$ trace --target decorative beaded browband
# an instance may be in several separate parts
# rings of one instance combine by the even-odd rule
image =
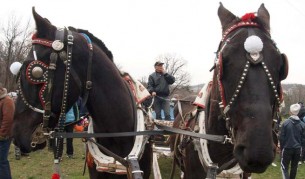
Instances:
[[[246,21],[247,22],[241,21],[239,22],[238,23],[233,25],[224,31],[223,33],[221,42],[223,42],[227,37],[230,33],[237,29],[241,27],[260,27],[256,22]]]

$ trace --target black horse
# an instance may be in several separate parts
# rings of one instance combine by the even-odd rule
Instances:
[[[285,79],[288,73],[288,62],[286,56],[280,53],[270,36],[269,14],[263,3],[258,10],[257,15],[251,13],[244,16],[241,19],[237,17],[220,4],[218,12],[223,31],[222,39],[220,43],[214,68],[213,80],[208,88],[205,88],[205,103],[200,107],[198,107],[198,115],[192,120],[187,123],[188,126],[184,128],[196,131],[199,125],[200,132],[217,135],[227,135],[229,139],[226,144],[212,141],[199,142],[185,137],[184,142],[176,142],[180,150],[177,150],[176,158],[178,164],[182,164],[181,168],[184,172],[186,178],[205,178],[208,171],[208,165],[213,166],[215,163],[219,167],[218,172],[224,171],[227,172],[233,168],[234,172],[238,174],[243,172],[250,173],[263,173],[275,158],[276,148],[274,142],[272,129],[274,116],[275,117],[281,102],[281,80]],[[181,115],[177,114],[175,121],[175,127],[179,127],[181,119]],[[188,110],[194,109],[191,105],[184,107]],[[238,171],[238,164],[242,170]],[[173,146],[174,140],[171,141]]]
[[[33,137],[40,138],[34,135],[40,125],[51,130],[60,125],[60,116],[72,106],[78,99],[81,95],[85,100],[88,93],[88,96],[86,105],[93,119],[92,126],[95,133],[131,132],[135,130],[137,116],[135,102],[129,87],[122,77],[119,71],[113,61],[112,53],[108,50],[104,43],[87,31],[73,28],[65,29],[58,29],[54,26],[46,19],[37,14],[33,7],[33,14],[36,25],[36,32],[33,36],[33,47],[26,60],[20,70],[19,77],[19,88],[20,98],[17,99],[16,110],[13,128],[13,135],[15,143],[22,151],[27,153],[35,150],[45,148],[46,142],[41,138],[33,144]],[[97,138],[96,142],[102,145],[114,153],[121,157],[126,157],[133,148],[135,137],[114,137],[112,138]],[[144,152],[140,161],[140,167],[144,174],[144,178],[149,178],[151,167],[152,150],[150,143],[147,143]],[[115,175],[111,173],[103,172],[97,172],[95,163],[88,163],[90,178],[127,178],[127,175]],[[49,110],[51,117],[43,124],[43,112],[43,108],[45,114]],[[63,43],[53,42],[61,38]],[[70,75],[66,73],[70,70]]]

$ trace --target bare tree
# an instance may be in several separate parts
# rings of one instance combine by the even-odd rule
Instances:
[[[175,54],[165,53],[167,54],[162,54],[157,57],[156,60],[164,62],[164,66],[166,71],[171,75],[175,77],[176,81],[175,82],[171,87],[171,93],[169,94],[173,94],[177,89],[184,87],[188,87],[190,82],[190,74],[186,71],[185,70],[187,63],[182,57]]]
[[[14,82],[14,76],[10,73],[9,68],[12,63],[16,61],[23,62],[25,59],[29,51],[31,46],[30,41],[30,35],[33,31],[30,27],[30,20],[28,20],[26,24],[22,26],[22,19],[15,16],[11,15],[9,19],[7,20],[6,25],[2,25],[1,32],[1,39],[0,43],[1,47],[0,49],[2,55],[0,56],[3,67],[0,71],[1,76],[0,80],[9,91],[16,89],[16,85]]]
[[[283,112],[284,114],[288,114],[289,112],[289,108],[291,104],[299,102],[305,102],[305,86],[301,84],[287,84],[289,85],[284,85],[282,86],[286,88],[284,95],[285,105],[285,109],[284,107]]]
[[[144,87],[147,87],[148,85],[147,78],[148,77],[144,76],[140,78],[139,81]]]

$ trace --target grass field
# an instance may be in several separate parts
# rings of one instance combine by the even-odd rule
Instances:
[[[21,160],[15,160],[14,152],[14,148],[12,144],[10,152],[9,157],[13,179],[50,179],[52,175],[53,171],[53,154],[46,149],[32,153],[31,153],[29,157],[22,157]],[[78,139],[74,140],[75,155],[75,159],[69,159],[65,155],[61,163],[62,179],[89,179],[87,170],[85,174],[86,175],[82,176],[84,163],[84,159],[82,157],[84,150],[83,143]],[[262,174],[253,174],[252,179],[281,179],[281,174],[279,160],[278,156],[275,162],[277,165],[276,167],[270,166],[266,172]],[[159,159],[159,163],[163,179],[168,179],[171,171],[172,160],[169,158],[163,158],[165,157]],[[305,164],[299,165],[297,179],[305,179]],[[176,171],[176,178],[178,178],[179,174],[178,168]]]

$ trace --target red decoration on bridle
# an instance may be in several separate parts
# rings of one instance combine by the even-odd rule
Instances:
[[[245,22],[246,21],[250,22],[248,21],[254,21],[252,20],[256,19],[256,17],[255,13],[246,13],[245,15],[241,17],[241,20]]]
[[[227,37],[230,33],[238,28],[243,27],[247,27],[251,26],[256,27],[260,27],[259,24],[258,24],[254,22],[247,22],[241,21],[237,23],[228,28],[223,32],[223,36],[221,41],[223,42],[226,38],[227,40]]]
[[[27,66],[26,71],[26,78],[30,84],[42,84],[42,86],[39,92],[39,97],[41,104],[44,109],[45,106],[45,102],[44,95],[43,95],[45,91],[47,86],[48,74],[48,70],[49,66],[41,61],[39,60],[34,60]],[[35,32],[32,37],[32,44],[38,44],[52,48],[52,45],[53,41],[45,40],[46,39],[37,38],[37,34]],[[40,77],[34,77],[32,73],[35,67],[39,67],[42,71],[43,75]]]
[[[46,39],[37,38],[37,34],[35,34],[37,33],[33,34],[32,39],[32,44],[38,44],[43,45],[48,47],[52,47],[52,45],[53,41],[45,40]]]
[[[228,106],[227,105],[226,99],[225,96],[225,91],[222,83],[223,69],[222,55],[222,51],[226,45],[231,39],[231,38],[227,36],[237,29],[241,27],[261,27],[257,23],[249,21],[245,22],[243,21],[241,21],[237,23],[226,29],[223,33],[221,43],[223,43],[220,47],[218,54],[218,72],[217,77],[220,93],[221,100],[224,107]]]
[[[47,85],[47,81],[48,75],[47,73],[48,65],[38,60],[34,60],[36,61],[33,61],[27,66],[26,71],[26,77],[29,83],[30,82],[32,84],[42,84],[42,86],[39,92],[39,97],[41,104],[44,109],[45,105],[45,100],[43,96],[44,91],[45,91]],[[39,67],[43,70],[43,74],[42,77],[38,78],[33,77],[32,72],[35,67]]]

